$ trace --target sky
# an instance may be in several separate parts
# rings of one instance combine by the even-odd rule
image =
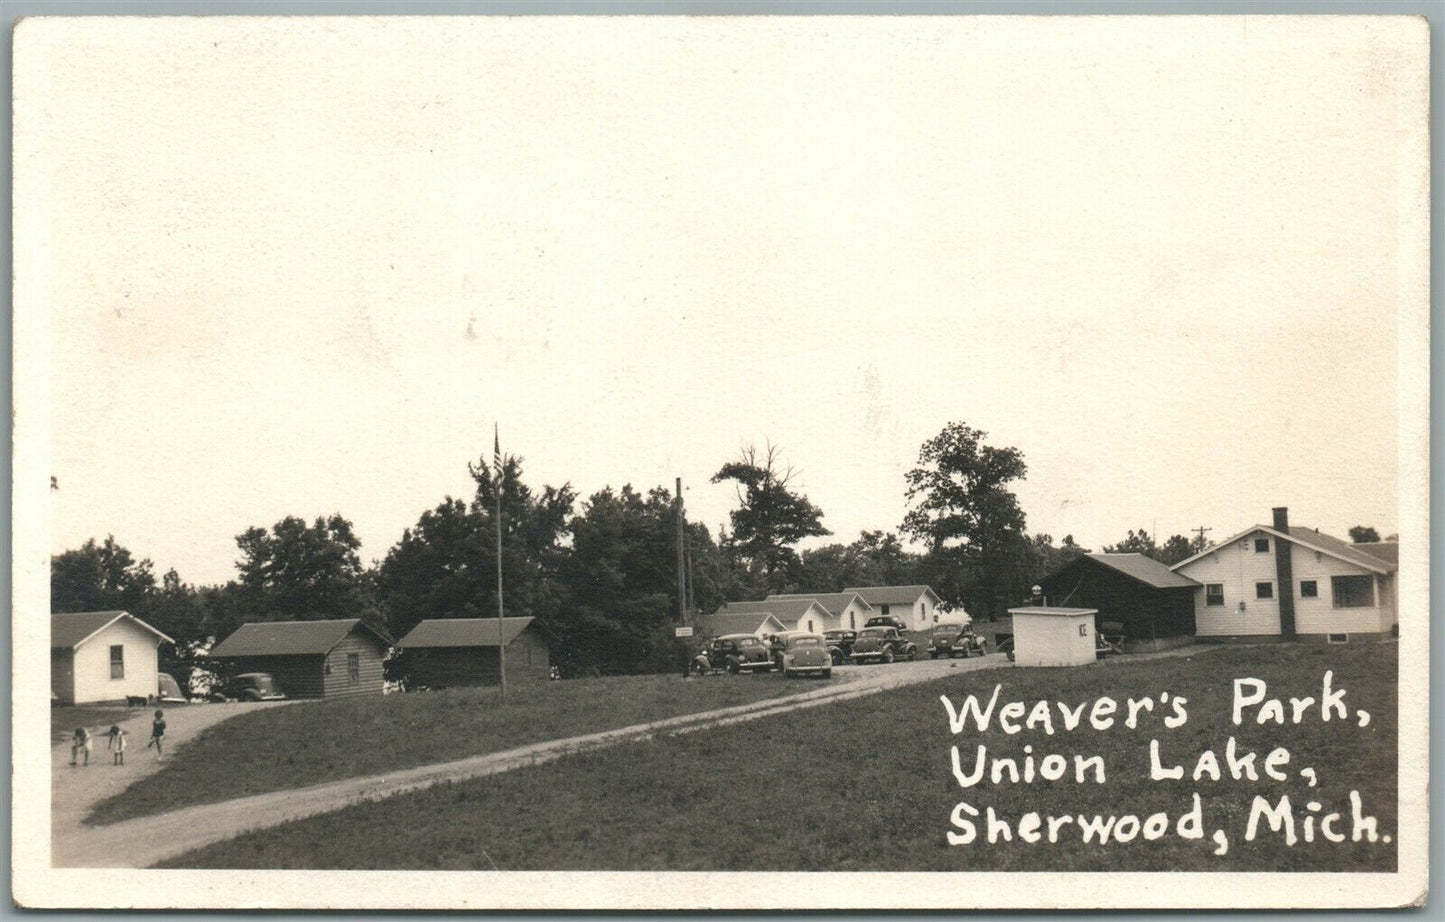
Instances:
[[[483,19],[477,20],[111,20],[75,41],[35,41],[17,77],[20,201],[37,203],[31,251],[45,253],[26,309],[48,311],[52,554],[107,535],[192,583],[234,577],[235,536],[248,527],[339,512],[354,523],[365,561],[381,558],[425,509],[472,490],[466,464],[490,454],[494,424],[533,485],[569,483],[584,497],[604,487],[684,484],[689,517],[717,529],[735,503],[733,490],[708,479],[746,444],[774,443],[839,542],[902,523],[905,477],[924,441],[959,420],[1024,453],[1029,475],[1016,488],[1030,528],[1098,549],[1141,527],[1162,538],[1202,526],[1220,540],[1288,505],[1292,521],[1342,536],[1354,524],[1397,530],[1400,415],[1398,362],[1410,177],[1402,153],[1414,86],[1400,32],[1252,19],[1021,20],[903,19]]]

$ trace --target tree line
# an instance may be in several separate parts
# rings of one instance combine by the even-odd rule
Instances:
[[[666,671],[677,665],[673,632],[680,596],[692,612],[712,612],[725,600],[760,598],[771,592],[830,592],[861,585],[929,584],[947,604],[987,618],[1027,598],[1031,584],[1086,551],[1066,535],[1057,546],[1049,534],[1030,534],[1013,488],[1028,472],[1019,449],[987,445],[984,432],[953,422],[921,447],[917,466],[906,474],[906,514],[897,530],[865,530],[856,539],[797,550],[805,539],[829,536],[821,510],[804,496],[777,446],[746,447],[711,477],[737,488],[737,506],[718,533],[690,520],[684,530],[687,582],[677,585],[675,496],[667,488],[606,487],[582,499],[572,487],[528,483],[521,457],[506,456],[499,472],[485,457],[468,467],[474,487],[469,497],[446,497],[407,528],[381,559],[365,564],[351,522],[338,513],[311,520],[289,515],[269,527],[253,526],[237,536],[236,576],[222,585],[192,586],[172,568],[157,578],[155,566],[107,536],[52,557],[52,611],[128,610],[178,641],[163,650],[166,666],[185,674],[211,639],[221,639],[246,622],[360,617],[399,639],[423,619],[492,617],[496,612],[496,498],[502,491],[501,557],[507,615],[534,616],[553,638],[553,660],[565,673]],[[1142,528],[1105,551],[1136,551],[1172,564],[1200,547],[1177,534],[1160,546]]]

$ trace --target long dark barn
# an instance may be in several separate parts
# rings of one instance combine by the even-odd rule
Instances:
[[[274,622],[254,622],[243,625],[211,651],[210,657],[226,662],[230,675],[261,671],[270,674],[289,698],[341,697],[350,695],[379,694],[383,692],[383,659],[390,645],[390,639],[360,619]]]
[[[1198,583],[1171,570],[1161,562],[1140,554],[1116,554],[1094,553],[1080,556],[1040,581],[1047,604],[1097,609],[1099,627],[1106,633],[1124,633],[1126,650],[1146,650],[1172,645],[1195,634],[1194,596]]]
[[[500,684],[500,650],[506,649],[507,682],[546,681],[550,676],[550,645],[548,636],[531,617],[507,617],[499,624],[497,619],[431,619],[422,621],[398,643],[410,683],[435,688]]]

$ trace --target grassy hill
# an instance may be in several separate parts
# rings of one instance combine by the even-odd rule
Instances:
[[[163,770],[141,779],[119,794],[99,803],[87,822],[104,824],[187,806],[463,758],[559,738],[608,730],[654,720],[819,689],[819,681],[764,675],[712,676],[685,681],[674,675],[607,677],[535,684],[510,688],[507,705],[502,706],[497,688],[476,688],[307,702],[244,713],[213,726],[176,750]]]
[[[1216,650],[1191,656],[1059,670],[992,669],[777,717],[586,753],[546,765],[363,805],[248,835],[167,861],[169,867],[251,868],[591,870],[1003,870],[1388,871],[1395,866],[1395,845],[1368,841],[1287,845],[1273,832],[1243,841],[1253,796],[1291,796],[1301,837],[1307,801],[1343,812],[1349,836],[1349,791],[1359,790],[1382,835],[1393,835],[1396,823],[1395,645],[1342,647],[1287,645]],[[1107,695],[1119,700],[1122,721],[1127,696],[1187,698],[1188,722],[1171,730],[1161,724],[1168,707],[1141,714],[1138,730],[1092,728],[1086,708],[1079,728],[1048,735],[1041,730],[951,733],[941,694],[960,704],[970,693],[987,698],[1001,682],[1000,706],[1013,698],[1077,706]],[[951,747],[957,743],[967,762],[980,742],[995,754],[1024,759],[1025,753],[1102,754],[1107,761],[1107,783],[1042,782],[961,787],[952,769]],[[1286,695],[1319,697],[1326,669],[1347,692],[1350,720],[1284,726],[1230,723],[1233,679],[1255,676]],[[1154,738],[1190,772],[1200,751],[1222,751],[1232,735],[1238,747],[1258,750],[1257,772],[1274,746],[1289,747],[1289,781],[1150,781],[1149,740]],[[1084,844],[1072,823],[1054,843],[1022,841],[1017,821],[1031,811],[1061,816],[1168,813],[1171,834],[1156,840]],[[960,801],[1009,819],[1014,832],[1010,842],[949,845],[950,819]],[[1171,833],[1198,791],[1206,838],[1191,841]],[[1217,857],[1209,837],[1216,828],[1228,831],[1229,852]],[[1297,774],[1305,766],[1318,771],[1316,789]],[[1356,707],[1372,714],[1368,726],[1358,726]]]

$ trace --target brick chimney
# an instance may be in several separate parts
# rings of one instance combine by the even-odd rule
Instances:
[[[1275,544],[1277,600],[1280,620],[1281,636],[1292,638],[1296,636],[1294,600],[1294,584],[1292,570],[1292,542],[1275,538]],[[1288,507],[1274,507],[1273,511],[1273,528],[1278,532],[1289,536]]]

